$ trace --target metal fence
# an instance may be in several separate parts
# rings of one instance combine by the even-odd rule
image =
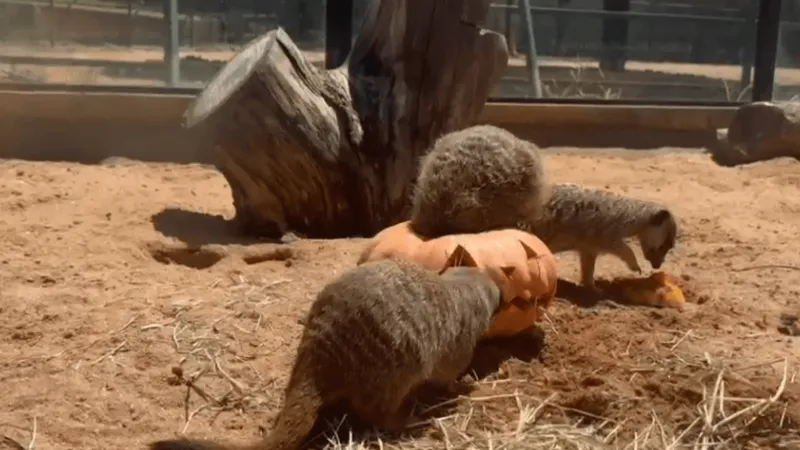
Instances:
[[[781,17],[781,0],[717,0],[713,3],[613,0],[496,0],[491,6],[488,26],[507,36],[512,54],[509,69],[493,95],[507,101],[667,102],[725,104],[771,97]],[[60,67],[79,73],[78,66],[103,74],[104,80],[80,79],[65,81],[74,85],[101,84],[167,86],[196,89],[202,86],[244,42],[278,25],[288,29],[313,62],[330,67],[340,64],[348,54],[366,0],[329,0],[334,7],[322,8],[325,0],[238,0],[214,1],[188,0],[0,0],[0,73],[12,74],[4,81],[36,85],[65,83],[56,78],[31,75],[19,68]],[[792,15],[784,11],[784,35],[800,30]],[[136,47],[138,51],[110,57],[112,47],[122,54],[125,47]],[[65,42],[82,49],[62,51]],[[724,78],[710,72],[725,72]],[[800,72],[797,84],[800,93]]]

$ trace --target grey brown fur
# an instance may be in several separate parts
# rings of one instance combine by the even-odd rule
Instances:
[[[411,420],[409,394],[415,387],[426,381],[448,385],[455,381],[467,368],[480,335],[489,327],[493,315],[501,302],[501,291],[489,276],[475,268],[457,267],[448,269],[441,275],[408,261],[382,260],[364,264],[348,271],[324,287],[310,308],[292,372],[286,390],[284,403],[270,435],[262,442],[245,446],[217,444],[206,441],[161,441],[149,445],[152,450],[295,450],[300,447],[313,427],[320,408],[333,402],[346,401],[357,416],[385,430],[399,431]],[[452,255],[448,265],[455,265]]]
[[[659,269],[667,254],[676,244],[677,224],[671,212],[662,205],[601,190],[587,188],[574,184],[566,183],[551,185],[550,196],[539,219],[519,222],[519,228],[537,235],[553,252],[577,251],[580,255],[581,281],[584,286],[596,290],[594,283],[595,264],[597,256],[604,253],[618,256],[632,271],[641,272],[635,254],[624,239],[637,237],[644,255],[654,269]]]
[[[416,232],[429,237],[460,233],[473,233],[502,228],[510,228],[520,221],[536,216],[540,213],[547,195],[547,187],[542,159],[538,149],[534,144],[519,138],[504,129],[488,125],[479,125],[444,135],[437,140],[431,150],[422,158],[412,200],[411,225]]]

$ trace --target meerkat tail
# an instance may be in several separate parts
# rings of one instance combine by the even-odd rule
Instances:
[[[302,374],[295,384],[290,381],[290,387],[287,391],[282,408],[278,415],[273,428],[261,446],[257,446],[252,450],[298,450],[308,437],[314,427],[319,413],[324,404],[324,399],[311,378]]]
[[[294,385],[288,391],[282,408],[278,415],[274,428],[263,441],[244,445],[240,444],[232,444],[201,440],[166,440],[154,442],[149,445],[149,450],[298,450],[305,441],[315,425],[318,414],[323,405],[323,399],[311,380],[304,380]]]

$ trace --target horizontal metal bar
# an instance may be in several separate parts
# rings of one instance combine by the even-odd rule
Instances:
[[[790,22],[782,21],[779,26],[783,29],[791,30],[795,30],[800,29],[800,22]]]
[[[67,85],[32,82],[12,83],[0,82],[0,90],[7,86],[12,86],[11,90],[38,91],[64,91],[63,86],[69,86],[69,92],[114,92],[137,93],[150,93],[152,86],[136,85]],[[678,82],[623,80],[607,79],[605,80],[589,80],[578,83],[583,86],[602,85],[607,88],[615,88],[620,89],[628,87],[665,87],[682,89],[706,89],[712,87],[707,84],[687,82]],[[569,83],[574,81],[565,77],[544,77],[541,82],[549,84]],[[526,78],[510,75],[501,77],[503,81],[520,84],[528,82]],[[200,88],[182,87],[177,87],[179,93],[189,93],[193,95],[199,92]],[[735,85],[739,83],[736,81],[730,82]]]
[[[680,14],[662,13],[610,11],[602,10],[561,8],[555,7],[531,7],[531,11],[536,14],[559,15],[570,15],[604,17],[620,17],[634,19],[639,18],[655,20],[658,19],[677,20],[685,20],[727,23],[742,23],[755,21],[755,18],[710,16],[702,15]],[[512,5],[496,4],[491,4],[490,7],[497,9],[516,9],[517,7]]]
[[[0,91],[35,92],[58,92],[81,93],[95,94],[99,93],[112,94],[137,94],[160,95],[182,95],[195,96],[200,93],[202,89],[190,87],[177,87],[134,85],[116,85],[82,84],[40,83],[19,83],[2,81],[0,84]]]
[[[50,84],[0,82],[0,92],[59,92],[97,94],[128,94],[161,95],[171,96],[178,95],[195,97],[203,90],[199,88],[132,85],[104,85],[82,84]],[[570,98],[543,98],[539,99],[520,97],[493,97],[489,99],[489,103],[509,103],[532,104],[543,103],[581,105],[605,105],[680,106],[715,107],[729,107],[745,104],[742,102],[706,101],[693,101],[679,100],[671,101],[655,99],[592,99]]]
[[[572,85],[589,86],[596,85],[601,85],[607,88],[614,88],[633,87],[644,88],[648,87],[657,88],[711,89],[715,87],[707,83],[697,82],[648,81],[634,80],[607,79],[603,80],[590,80],[576,81],[566,77],[543,77],[541,82],[550,84],[569,83]],[[504,76],[501,80],[522,84],[527,82],[527,79],[519,76]],[[739,84],[739,80],[723,80],[729,84],[735,86]],[[724,89],[721,83],[718,89]]]
[[[724,108],[737,107],[745,104],[745,102],[709,101],[672,100],[650,99],[604,99],[598,98],[586,99],[582,98],[552,97],[539,98],[527,97],[489,97],[487,104],[501,103],[506,104],[547,104],[570,105],[588,105],[651,106],[656,107],[660,106]]]
[[[18,55],[6,55],[0,53],[0,63],[15,65],[41,65],[64,66],[92,67],[96,68],[115,67],[143,67],[150,66],[159,67],[164,64],[163,59],[155,59],[140,61],[133,61],[91,58],[77,58],[69,56],[54,56],[46,55],[40,56]],[[224,61],[218,61],[220,66],[224,64]],[[214,61],[203,61],[213,63]]]

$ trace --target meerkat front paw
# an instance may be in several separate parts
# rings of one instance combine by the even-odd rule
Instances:
[[[642,273],[642,269],[636,260],[635,259],[632,261],[628,261],[627,264],[628,268],[632,271],[640,274]]]
[[[636,256],[632,249],[625,242],[620,242],[613,247],[613,254],[623,261],[631,271],[638,273],[642,273],[642,270],[638,263]]]
[[[582,283],[582,287],[588,292],[596,296],[599,296],[603,294],[603,291],[595,284],[594,279],[590,279],[592,280],[583,280]]]

